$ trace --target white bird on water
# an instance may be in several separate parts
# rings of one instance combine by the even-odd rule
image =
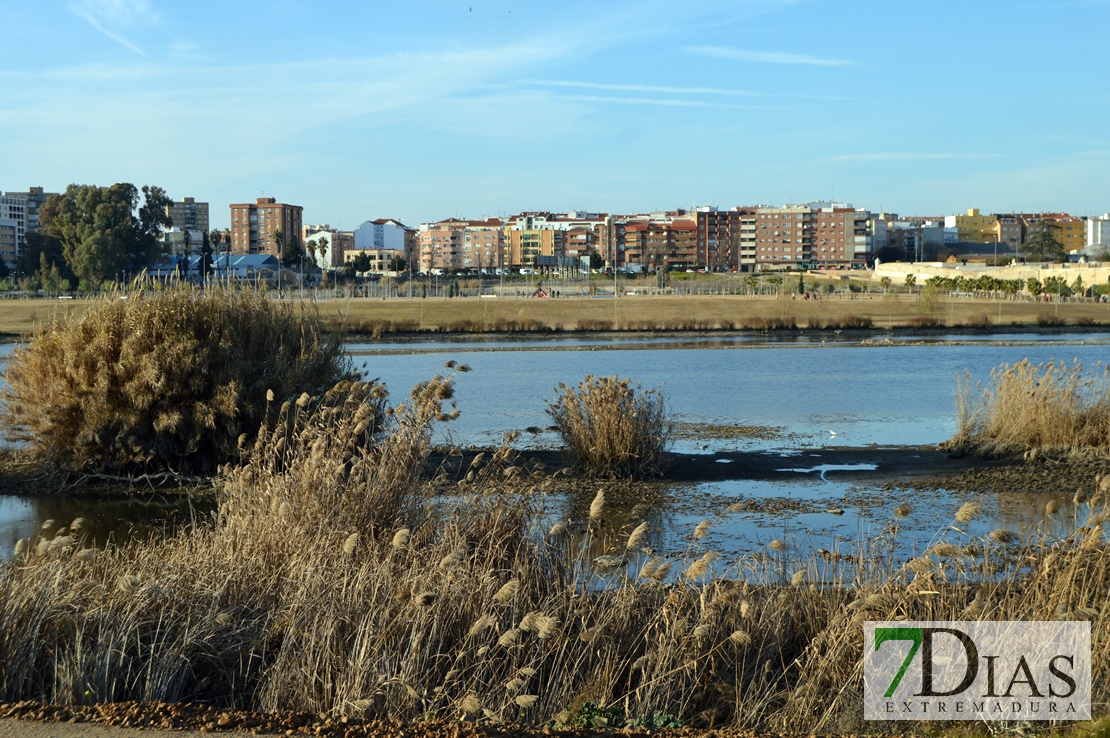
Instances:
[[[829,433],[831,437],[833,437],[837,436],[837,433],[834,431],[830,429],[828,432]]]

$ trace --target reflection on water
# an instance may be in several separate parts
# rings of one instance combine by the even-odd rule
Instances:
[[[590,546],[591,558],[621,552],[627,559],[627,573],[634,575],[647,556],[657,554],[689,561],[710,550],[722,554],[718,570],[725,570],[754,555],[776,556],[773,541],[795,561],[815,560],[851,562],[860,558],[884,558],[897,566],[942,540],[964,546],[1002,527],[1028,538],[1052,541],[1066,537],[1086,520],[1091,511],[1084,505],[1076,506],[1070,496],[1051,494],[998,494],[973,497],[983,505],[980,515],[969,524],[956,523],[956,511],[971,497],[942,490],[930,492],[897,490],[888,491],[813,475],[794,481],[734,481],[692,485],[650,502],[609,503],[603,523],[611,535],[606,539],[596,532]],[[549,503],[548,521],[571,520],[570,533],[582,535],[590,527],[583,513],[591,501],[566,497]],[[639,522],[648,521],[647,552],[628,553],[621,543]],[[1059,507],[1052,515],[1045,513],[1050,500]],[[700,524],[704,535],[694,538]]]
[[[89,546],[102,546],[109,542],[122,542],[160,536],[206,517],[216,508],[212,499],[175,495],[160,497],[108,499],[98,498],[56,497],[24,498],[0,495],[0,561],[13,555],[16,544],[22,538],[33,539],[41,533],[50,537],[60,528],[71,526],[74,520],[81,519],[80,534],[82,542]],[[47,531],[42,530],[44,523],[48,523]]]

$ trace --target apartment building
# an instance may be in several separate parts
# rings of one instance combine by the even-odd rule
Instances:
[[[281,258],[274,236],[275,232],[281,232],[286,240],[301,236],[303,225],[303,210],[301,206],[279,203],[272,197],[257,198],[255,203],[230,205],[231,215],[231,251],[235,253],[248,254],[269,254]]]
[[[25,243],[26,232],[26,219],[27,203],[22,197],[5,195],[0,197],[0,258],[4,259],[8,264],[12,264]]]
[[[207,233],[209,229],[209,204],[205,202],[197,202],[191,197],[186,197],[179,201],[175,201],[165,206],[166,215],[172,220],[171,227],[184,231],[197,231]]]
[[[304,226],[302,233],[302,241],[310,258],[312,258],[320,269],[327,270],[334,270],[346,264],[345,253],[354,249],[354,232],[334,229],[328,224]],[[312,239],[316,244],[315,252],[308,249],[308,243]]]
[[[39,210],[49,198],[57,195],[60,193],[46,192],[42,186],[31,186],[27,192],[4,192],[3,197],[12,197],[21,199],[25,202],[24,223],[25,233],[33,233],[42,229],[38,214]]]
[[[741,264],[740,252],[742,209],[719,210],[711,206],[695,207],[697,230],[697,266],[717,271],[727,270],[734,267],[739,268]]]
[[[405,260],[406,264],[413,264],[416,252],[417,232],[399,221],[392,219],[378,219],[365,222],[353,231],[354,235],[354,249],[360,251],[368,251],[372,249],[385,250],[390,250],[394,252],[393,256],[399,255]]]
[[[0,218],[0,259],[3,259],[9,266],[13,265],[18,253],[17,228],[15,222],[11,220]]]
[[[526,268],[537,269],[544,263],[553,263],[566,256],[566,241],[567,231],[548,228],[522,228],[510,226],[504,230],[505,240],[504,248],[508,264],[513,268]]]
[[[808,205],[786,205],[780,208],[768,207],[758,207],[756,214],[756,235],[757,239],[756,260],[756,268],[761,269],[779,266],[792,267],[809,266],[812,260],[812,253],[814,218],[813,209]]]
[[[393,261],[404,252],[390,248],[353,248],[344,252],[343,259],[345,264],[352,264],[361,256],[365,255],[369,260],[370,264],[369,268],[361,273],[383,274],[392,271]]]
[[[850,205],[827,202],[812,204],[813,212],[812,219],[811,262],[822,268],[845,268],[853,266],[865,266],[873,253],[874,229],[881,231],[881,237],[885,241],[885,220],[880,227],[872,223],[868,210],[854,208]]]
[[[945,228],[954,229],[955,239],[961,242],[994,243],[998,241],[998,221],[995,215],[982,215],[979,209],[971,208],[964,214],[950,215],[945,217]]]
[[[1014,214],[996,214],[997,226],[997,241],[1000,245],[1005,245],[1008,251],[1016,251],[1024,239],[1024,228],[1022,219]]]
[[[1050,221],[1057,226],[1055,236],[1064,246],[1065,253],[1082,250],[1086,244],[1086,224],[1084,220],[1064,213],[1037,213],[1019,215],[1023,223],[1023,240],[1028,238],[1030,234],[1041,221]]]
[[[696,268],[698,259],[698,225],[696,219],[675,218],[668,220],[632,220],[625,224],[624,254],[627,264],[639,264],[651,271]]]
[[[506,266],[505,239],[501,220],[493,218],[484,220],[457,219],[421,224],[416,235],[415,258],[417,269],[422,272],[472,270],[491,270]]]
[[[1086,220],[1086,244],[1087,248],[1099,246],[1110,246],[1110,213],[1105,213],[1098,217],[1091,217]]]
[[[199,254],[202,247],[206,232],[195,229],[184,229],[177,227],[173,227],[163,233],[162,240],[167,254],[177,257]]]

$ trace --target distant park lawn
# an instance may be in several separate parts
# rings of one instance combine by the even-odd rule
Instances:
[[[938,326],[1091,325],[1110,324],[1110,305],[1091,303],[1057,303],[941,297],[931,305],[923,305],[912,295],[863,294],[826,296],[818,300],[768,295],[690,295],[542,298],[413,297],[385,300],[378,298],[342,298],[303,302],[307,309],[318,309],[329,323],[356,332],[372,332],[372,326],[384,324],[421,331],[472,330],[492,331],[525,327],[553,330],[606,329],[628,330],[743,329],[762,325],[795,326],[800,329],[844,326],[853,318],[869,318],[876,328]],[[36,327],[54,318],[83,312],[89,300],[26,299],[0,301],[0,332],[11,338],[30,335]]]

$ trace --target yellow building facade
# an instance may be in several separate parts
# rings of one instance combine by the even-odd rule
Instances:
[[[999,241],[999,227],[998,218],[994,215],[982,215],[979,209],[973,208],[967,211],[966,215],[949,216],[946,220],[946,227],[956,227],[958,234],[958,241],[965,242],[993,243]],[[950,220],[955,222],[949,225]]]

